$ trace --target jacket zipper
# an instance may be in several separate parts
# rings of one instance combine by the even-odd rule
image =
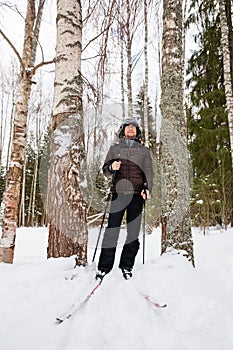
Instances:
[[[127,176],[126,189],[127,195],[128,193],[128,187],[129,177],[130,173],[129,175],[130,171],[129,160],[129,156],[130,142],[128,145],[127,160],[128,165],[127,170]]]

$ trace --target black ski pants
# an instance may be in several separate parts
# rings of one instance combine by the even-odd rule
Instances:
[[[140,230],[143,205],[143,198],[138,194],[117,194],[113,193],[108,220],[108,226],[107,226],[104,234],[100,256],[98,265],[98,269],[107,273],[113,268],[117,244],[118,241],[121,223],[125,212],[126,212],[127,234],[126,240],[123,247],[120,260],[119,267],[129,269],[133,267],[137,253],[139,249],[139,240],[138,238]]]

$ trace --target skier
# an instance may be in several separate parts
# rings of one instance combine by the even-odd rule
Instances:
[[[138,238],[140,230],[143,205],[144,201],[150,196],[152,188],[153,175],[151,155],[147,147],[141,143],[141,131],[139,125],[135,119],[126,119],[120,127],[119,134],[120,142],[111,146],[107,154],[103,167],[103,173],[107,176],[112,176],[112,186],[111,190],[112,194],[110,209],[108,220],[108,224],[104,233],[96,278],[98,280],[102,280],[105,275],[110,272],[114,264],[115,255],[117,243],[119,237],[120,227],[126,211],[127,235],[126,240],[123,247],[120,259],[119,268],[122,270],[123,276],[126,280],[132,277],[132,271],[137,253],[139,249],[139,240]]]

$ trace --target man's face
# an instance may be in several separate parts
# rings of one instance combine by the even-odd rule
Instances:
[[[136,127],[130,124],[131,125],[127,125],[124,130],[125,136],[127,138],[135,138],[137,133],[137,131]]]

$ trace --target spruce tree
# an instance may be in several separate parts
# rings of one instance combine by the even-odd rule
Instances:
[[[220,40],[221,35],[220,30],[219,15],[214,2],[209,2],[200,8],[199,16],[201,16],[202,30],[195,38],[199,45],[199,49],[194,52],[188,63],[187,76],[188,74],[187,85],[189,89],[190,107],[188,113],[189,143],[193,169],[193,191],[191,213],[195,224],[200,224],[204,226],[224,223],[226,225],[229,221],[232,204],[232,179],[229,136],[229,132],[227,120],[227,115],[225,107],[226,102],[223,81],[223,64]],[[200,19],[196,18],[194,19],[200,23]],[[191,18],[193,21],[193,14]]]

